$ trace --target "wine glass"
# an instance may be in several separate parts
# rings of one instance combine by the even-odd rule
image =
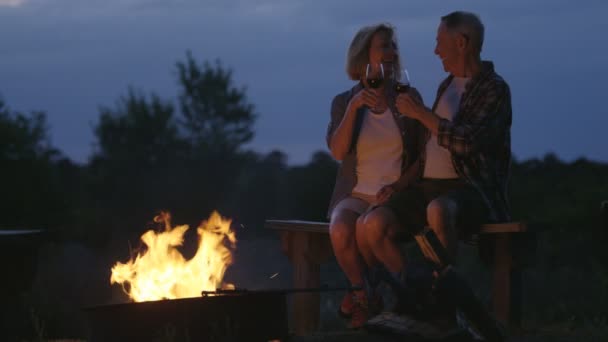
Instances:
[[[379,88],[381,88],[384,82],[385,74],[384,70],[384,66],[380,63],[369,63],[366,67],[366,81],[368,88],[375,89],[378,94]],[[380,113],[384,112],[385,108],[377,106],[375,108],[371,108],[371,111],[375,113]]]
[[[408,93],[410,86],[410,79],[408,71],[406,68],[401,69],[397,69],[393,71],[393,89],[397,94],[402,93]]]

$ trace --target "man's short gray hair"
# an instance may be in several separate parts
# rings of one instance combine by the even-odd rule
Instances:
[[[477,52],[481,52],[484,39],[484,26],[478,15],[470,12],[460,11],[456,11],[441,17],[441,20],[445,25],[447,29],[453,32],[457,32],[465,36],[469,41]]]

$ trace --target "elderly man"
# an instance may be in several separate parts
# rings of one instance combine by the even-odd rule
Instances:
[[[404,190],[396,193],[386,202],[359,219],[357,223],[357,237],[367,261],[379,261],[396,277],[401,278],[406,270],[406,263],[394,239],[395,235],[400,233],[415,234],[428,225],[451,255],[455,256],[458,238],[474,233],[485,220],[498,221],[510,220],[506,191],[511,157],[510,145],[511,103],[509,87],[502,77],[496,73],[491,62],[481,60],[480,54],[483,46],[484,26],[477,15],[458,11],[442,17],[437,32],[435,54],[441,59],[444,69],[450,75],[440,84],[434,105],[430,110],[417,99],[407,94],[401,94],[397,97],[396,106],[401,115],[418,120],[426,130],[419,160],[419,177]]]

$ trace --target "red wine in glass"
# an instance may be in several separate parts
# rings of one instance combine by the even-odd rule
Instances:
[[[380,63],[372,63],[368,64],[367,63],[365,76],[366,76],[367,85],[369,88],[376,89],[380,88],[383,84],[384,78],[385,77],[384,72],[384,66]]]
[[[410,87],[410,85],[405,83],[397,82],[394,85],[394,91],[397,93],[406,93],[409,91]]]
[[[395,79],[394,87],[394,91],[397,93],[405,93],[409,91],[410,87],[410,83],[409,74],[407,70],[408,69],[397,69],[399,70],[394,70],[393,74]]]
[[[381,78],[367,78],[367,83],[369,87],[373,89],[377,89],[381,87],[383,82],[383,79]]]

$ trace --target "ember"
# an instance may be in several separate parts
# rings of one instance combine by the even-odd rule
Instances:
[[[183,244],[183,235],[190,228],[186,225],[172,227],[169,213],[162,213],[154,218],[155,222],[164,223],[165,231],[161,232],[148,231],[141,236],[141,240],[147,247],[145,251],[125,263],[118,262],[112,267],[111,284],[117,283],[122,285],[125,292],[136,302],[195,297],[200,297],[202,291],[214,291],[219,288],[233,288],[232,284],[223,284],[222,280],[226,269],[232,263],[232,251],[235,247],[236,241],[234,233],[230,228],[231,220],[221,217],[217,212],[213,212],[208,220],[201,223],[197,230],[199,237],[198,249],[192,259],[186,260],[177,248]]]

